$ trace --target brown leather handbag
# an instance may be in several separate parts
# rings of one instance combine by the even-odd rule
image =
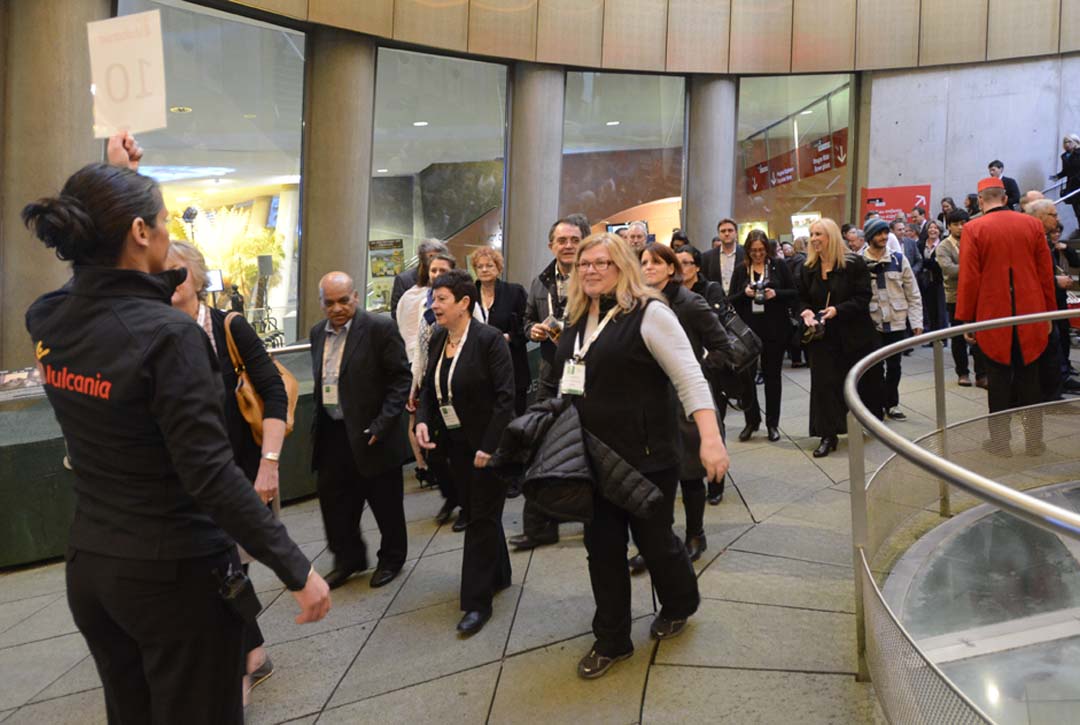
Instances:
[[[264,402],[256,390],[246,369],[246,365],[238,350],[231,331],[231,323],[234,317],[240,317],[239,312],[230,312],[225,319],[225,330],[229,356],[237,377],[237,385],[235,391],[236,400],[241,414],[251,427],[253,438],[256,444],[261,446],[264,410]],[[287,395],[286,437],[292,432],[294,427],[294,416],[299,393],[299,384],[294,375],[268,353],[282,379]]]

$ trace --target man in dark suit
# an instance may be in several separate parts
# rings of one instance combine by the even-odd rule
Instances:
[[[329,547],[334,556],[333,570],[325,578],[331,589],[342,585],[352,573],[368,569],[366,546],[360,532],[360,520],[365,502],[370,505],[382,536],[377,565],[369,583],[373,588],[385,585],[397,575],[406,560],[407,538],[403,504],[403,480],[401,463],[404,458],[404,434],[401,418],[411,384],[411,372],[403,341],[393,320],[358,310],[359,298],[352,279],[344,272],[330,272],[320,280],[320,299],[328,321],[315,324],[310,333],[314,381],[313,470],[317,471],[317,489]]]
[[[1020,193],[1018,183],[1012,178],[1003,176],[1004,165],[1002,161],[995,159],[988,166],[989,175],[993,178],[1000,178],[1003,184],[1007,198],[1005,207],[1010,210],[1015,210],[1020,200]]]
[[[417,284],[418,272],[419,265],[406,270],[395,276],[393,284],[390,305],[391,318],[396,320],[397,306],[402,295]],[[448,249],[444,243],[435,239],[424,239],[417,248],[417,256],[419,261],[441,253],[447,253]]]
[[[922,253],[928,236],[928,222],[926,212],[923,207],[917,206],[911,210],[911,225],[915,230],[917,234],[917,240],[919,252]]]
[[[745,252],[742,246],[738,244],[736,222],[728,217],[720,221],[717,226],[717,236],[713,242],[713,248],[703,254],[701,272],[707,280],[721,283],[726,294],[730,293],[730,281],[735,268],[744,263]]]

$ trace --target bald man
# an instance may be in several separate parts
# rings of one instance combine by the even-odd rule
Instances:
[[[401,420],[411,384],[411,372],[403,341],[393,320],[359,310],[359,295],[351,277],[343,272],[330,272],[320,280],[319,293],[326,320],[315,325],[310,331],[315,403],[312,469],[317,472],[317,488],[328,545],[334,557],[333,568],[325,577],[331,589],[341,586],[354,573],[369,569],[367,550],[359,528],[365,502],[371,507],[381,535],[377,565],[370,579],[370,587],[381,587],[395,578],[406,560],[407,538],[403,502],[402,462],[405,456],[405,433]]]

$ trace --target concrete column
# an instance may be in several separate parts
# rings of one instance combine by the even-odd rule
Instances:
[[[508,280],[526,286],[552,258],[547,245],[547,233],[552,223],[558,218],[561,174],[565,77],[564,68],[524,62],[518,62],[514,67],[507,197],[507,208],[504,244]]]
[[[24,324],[24,313],[34,298],[60,286],[70,277],[69,265],[60,261],[22,226],[19,214],[25,203],[47,195],[55,195],[69,176],[80,167],[103,157],[103,144],[93,138],[91,84],[85,23],[111,17],[111,0],[22,0],[6,3],[0,21],[0,60],[3,82],[2,174],[0,185],[0,368],[24,367],[33,364],[32,348]]]
[[[323,317],[318,298],[318,281],[327,271],[342,270],[352,275],[362,298],[366,292],[367,251],[374,112],[376,45],[369,37],[317,26],[308,36],[306,117],[304,148],[301,259],[298,336],[303,339],[315,322]]]
[[[715,236],[717,222],[722,218],[732,216],[734,207],[734,189],[736,156],[737,100],[736,82],[732,77],[709,75],[693,75],[689,89],[689,128],[686,153],[687,172],[685,212],[687,232],[693,244],[703,250],[709,250],[711,237]]]

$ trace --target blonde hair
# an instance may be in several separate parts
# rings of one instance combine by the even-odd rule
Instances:
[[[839,226],[831,218],[823,218],[814,222],[809,226],[812,234],[814,226],[822,226],[825,232],[825,242],[820,246],[824,247],[819,255],[812,244],[807,244],[807,257],[805,265],[811,267],[819,264],[819,258],[826,263],[831,263],[833,269],[843,269],[846,264],[846,252]]]
[[[171,241],[168,252],[168,256],[175,258],[187,269],[200,302],[204,302],[207,296],[208,276],[207,264],[203,255],[197,248],[187,242],[177,241]]]
[[[614,292],[616,302],[624,314],[633,311],[639,304],[643,306],[650,298],[667,302],[660,292],[646,285],[642,277],[639,259],[626,241],[614,234],[604,232],[592,234],[579,244],[575,259],[575,266],[569,281],[567,296],[567,310],[570,324],[575,324],[588,310],[591,301],[582,288],[577,264],[584,252],[601,245],[606,248],[618,272],[618,278]]]
[[[1074,134],[1069,134],[1064,137],[1063,141],[1064,140],[1068,140],[1072,142],[1076,146],[1080,147],[1080,135]]]
[[[489,247],[478,247],[470,256],[470,260],[474,270],[481,259],[487,258],[491,260],[500,274],[503,270],[504,262],[501,253],[496,249]]]

